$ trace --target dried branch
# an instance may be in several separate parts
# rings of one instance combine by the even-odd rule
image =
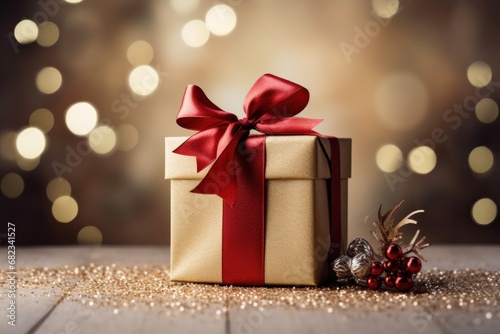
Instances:
[[[375,239],[380,245],[380,253],[383,254],[389,244],[398,244],[402,241],[403,233],[399,230],[404,226],[410,224],[417,224],[416,220],[410,218],[414,215],[425,211],[423,210],[417,210],[410,213],[395,226],[393,216],[396,211],[400,208],[404,201],[401,201],[400,203],[382,215],[381,210],[382,206],[379,207],[378,214],[378,220],[373,223],[375,229],[371,231],[371,233]],[[418,229],[412,240],[406,248],[405,254],[413,253],[425,262],[426,260],[420,253],[421,250],[429,246],[429,244],[424,244],[425,237],[423,237],[418,241],[417,241],[420,231]]]
[[[423,244],[423,241],[424,243],[426,236],[422,237],[417,243],[416,241],[418,237],[420,230],[417,230],[417,231],[411,242],[410,242],[408,247],[406,251],[405,251],[403,255],[406,255],[413,252],[419,258],[424,261],[428,261],[420,254],[420,250],[421,250],[430,246],[430,244],[429,243]]]

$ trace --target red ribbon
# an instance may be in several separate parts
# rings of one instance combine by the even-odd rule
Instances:
[[[235,160],[235,155],[239,152],[247,155],[247,160],[251,160],[254,154],[245,150],[240,144],[247,138],[251,129],[267,134],[287,134],[320,135],[311,129],[322,121],[304,118],[293,117],[305,108],[309,99],[309,93],[304,87],[289,81],[270,74],[265,74],[257,80],[246,96],[243,107],[246,114],[245,118],[239,119],[233,114],[224,111],[211,102],[200,88],[194,85],[187,86],[177,118],[177,124],[188,129],[200,131],[188,139],[173,152],[196,157],[197,167],[198,172],[214,162],[207,175],[192,191],[196,193],[211,194],[216,194],[229,204],[233,205],[236,199],[239,173],[239,167]]]
[[[233,114],[224,111],[211,102],[198,86],[190,85],[186,88],[176,122],[182,127],[199,131],[174,150],[175,153],[196,157],[198,172],[214,163],[207,174],[191,192],[218,195],[223,199],[222,272],[223,284],[264,285],[264,280],[265,202],[264,198],[265,136],[249,136],[250,129],[254,129],[265,134],[321,135],[311,129],[322,121],[295,117],[307,105],[309,97],[308,89],[289,81],[267,73],[256,81],[246,96],[244,103],[245,118],[239,119]],[[332,244],[340,236],[339,203],[333,203],[340,197],[333,192],[339,192],[339,181],[332,182],[332,205],[337,207],[331,215],[332,225]],[[334,165],[338,165],[338,154],[338,141],[332,138],[332,176],[333,181]],[[334,218],[337,226],[333,226]]]

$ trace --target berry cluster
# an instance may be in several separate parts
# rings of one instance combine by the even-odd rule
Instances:
[[[421,230],[417,230],[410,242],[405,246],[402,241],[403,233],[399,230],[404,226],[417,223],[411,216],[424,211],[418,210],[411,212],[396,225],[393,216],[394,212],[403,204],[401,202],[383,215],[379,206],[378,218],[372,225],[376,228],[370,232],[379,245],[376,252],[364,238],[356,238],[348,246],[346,254],[336,258],[331,266],[336,280],[366,284],[371,289],[378,289],[383,285],[388,288],[394,288],[399,291],[404,292],[409,291],[414,285],[413,278],[422,268],[422,261],[426,261],[420,252],[429,246],[425,241],[426,237],[418,238]],[[412,252],[416,256],[409,256]]]
[[[372,289],[377,289],[381,286],[383,281],[387,287],[396,289],[403,292],[410,290],[413,286],[413,280],[412,276],[420,271],[422,267],[421,261],[417,256],[405,257],[402,248],[396,244],[389,244],[384,254],[387,261],[382,262],[376,261],[372,262],[370,273],[367,279],[367,286]],[[385,278],[380,277],[385,271]]]

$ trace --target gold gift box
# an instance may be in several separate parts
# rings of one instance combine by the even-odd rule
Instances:
[[[317,286],[327,279],[327,256],[330,243],[330,227],[328,190],[330,174],[329,162],[330,158],[330,145],[327,139],[311,136],[266,136],[266,146],[265,187],[266,191],[265,234],[265,266],[264,273],[266,285],[292,285]],[[166,150],[165,177],[171,181],[171,280],[179,282],[222,283],[222,199],[215,195],[196,194],[190,192],[206,174],[209,168],[196,174],[196,158],[172,153],[188,137],[166,137]],[[351,139],[339,139],[340,147],[341,183],[341,249],[345,249],[347,234],[347,186],[351,171]]]

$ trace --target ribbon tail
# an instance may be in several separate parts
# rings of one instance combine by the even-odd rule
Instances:
[[[193,193],[209,194],[213,194],[217,195],[232,206],[235,202],[237,193],[237,178],[241,173],[241,167],[239,162],[235,157],[235,152],[237,152],[240,139],[245,135],[245,131],[238,131],[229,143],[217,158],[205,177],[202,180],[192,191]]]
[[[197,172],[199,172],[212,163],[217,157],[217,151],[221,136],[223,136],[225,129],[220,126],[219,127],[215,127],[198,132],[190,137],[172,152],[174,153],[189,156],[195,156],[197,164]]]

